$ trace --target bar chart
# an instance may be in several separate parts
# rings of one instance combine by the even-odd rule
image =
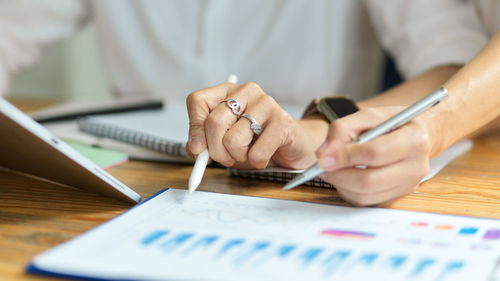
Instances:
[[[199,192],[187,197],[185,191],[169,189],[119,217],[37,258],[34,263],[40,267],[49,268],[54,272],[62,272],[88,278],[140,280],[288,280],[382,280],[437,281],[488,280],[498,261],[500,250],[500,221],[492,220],[371,208],[353,208],[323,205],[281,200]]]
[[[468,266],[466,256],[462,259],[451,256],[441,255],[434,255],[430,252],[424,253],[400,253],[374,248],[364,251],[358,247],[340,246],[333,246],[329,243],[308,243],[293,241],[276,241],[276,239],[256,239],[242,235],[238,236],[219,234],[201,234],[196,232],[178,231],[171,229],[156,229],[146,234],[137,241],[145,254],[149,251],[156,251],[156,257],[163,255],[166,263],[184,263],[197,268],[197,264],[209,264],[213,268],[220,270],[252,272],[260,271],[265,275],[272,275],[272,269],[278,271],[287,268],[290,275],[299,276],[306,274],[319,280],[360,278],[366,274],[375,274],[401,280],[455,280]],[[335,231],[328,229],[321,231],[320,235],[334,236],[342,239],[346,237],[357,239],[370,239],[375,233],[351,233],[347,231]],[[463,230],[461,235],[466,235]]]

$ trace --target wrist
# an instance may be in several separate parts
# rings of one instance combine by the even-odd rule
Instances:
[[[420,117],[421,124],[424,128],[424,132],[426,133],[429,140],[430,145],[429,154],[429,158],[431,159],[437,156],[446,150],[453,142],[448,134],[449,131],[444,129],[446,126],[446,121],[444,121],[440,112],[434,111],[430,111]]]
[[[329,123],[320,115],[313,115],[306,118],[308,119],[297,120],[299,129],[302,133],[301,134],[304,138],[304,143],[310,146],[313,152],[323,143],[326,138],[329,128]]]

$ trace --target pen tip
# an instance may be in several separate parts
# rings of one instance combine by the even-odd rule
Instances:
[[[189,182],[188,186],[188,190],[189,194],[191,194],[196,190],[197,186],[198,185],[196,185],[191,182]]]

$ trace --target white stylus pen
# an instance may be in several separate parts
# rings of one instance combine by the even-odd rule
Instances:
[[[209,154],[208,149],[205,149],[198,155],[194,165],[193,169],[189,178],[188,189],[190,194],[194,192],[201,182],[202,179],[209,159]],[[238,78],[236,75],[232,74],[228,76],[227,82],[234,83],[236,84],[238,82]]]
[[[437,104],[448,96],[448,92],[443,86],[441,88],[433,92],[402,111],[376,127],[360,135],[354,142],[362,144],[382,135],[390,132],[402,126],[423,112]],[[288,190],[316,177],[324,172],[317,162],[295,178],[283,187],[284,190]]]

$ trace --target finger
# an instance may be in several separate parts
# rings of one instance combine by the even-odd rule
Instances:
[[[248,162],[255,168],[261,169],[267,167],[272,158],[280,147],[286,146],[289,142],[290,135],[289,131],[293,118],[284,112],[278,116],[274,116],[266,125],[261,135],[257,139],[248,152]],[[289,156],[293,158],[293,155]]]
[[[421,127],[414,123],[410,123],[392,132],[377,138],[369,142],[361,144],[354,143],[348,144],[339,144],[319,158],[320,166],[326,171],[331,171],[347,167],[359,166],[378,167],[401,161],[405,158],[411,157],[413,155],[420,155],[428,157],[430,146],[430,141],[428,136]]]
[[[273,112],[277,110],[281,110],[276,102],[270,96],[264,95],[257,99],[248,101],[247,109],[240,119],[228,130],[223,139],[224,145],[233,158],[239,163],[248,162],[248,156],[249,148],[255,136],[253,129],[251,128],[252,124],[249,118],[252,117],[261,127],[263,132]],[[250,117],[244,117],[246,113]]]
[[[221,101],[225,99],[229,91],[238,86],[235,84],[225,82],[214,87],[213,87],[194,92],[189,95],[186,100],[187,107],[190,124],[189,127],[189,137],[187,147],[192,154],[196,155],[202,152],[206,147],[206,142],[204,125],[206,120],[210,113]]]
[[[377,194],[390,194],[389,190],[399,186],[400,188],[417,186],[420,180],[428,174],[429,168],[429,161],[425,158],[419,159],[410,159],[380,168],[368,168],[364,169],[358,168],[348,168],[324,174],[325,180],[331,183],[342,193],[349,194],[349,199],[365,206],[367,202],[373,202],[378,200],[375,198],[382,198]]]
[[[324,144],[318,149],[317,154],[318,158],[328,153],[334,147],[342,143],[351,143],[362,133],[378,125],[389,118],[393,112],[397,112],[401,107],[394,107],[392,108],[387,108],[383,111],[372,108],[362,109],[355,113],[336,120],[330,124],[327,138]]]
[[[209,115],[205,123],[205,133],[210,155],[212,159],[226,166],[232,166],[236,160],[231,155],[224,145],[224,138],[227,132],[237,121],[239,116],[236,115],[227,103],[220,103]],[[226,99],[234,99],[240,104],[242,113],[247,107],[248,103],[266,94],[254,83],[246,83],[234,89],[227,95]]]

